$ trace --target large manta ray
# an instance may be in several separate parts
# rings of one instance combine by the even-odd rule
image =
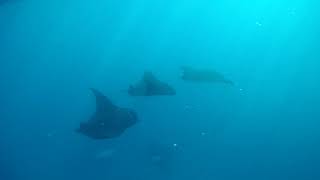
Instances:
[[[175,89],[168,84],[159,80],[154,76],[152,72],[146,71],[140,81],[134,85],[130,85],[128,90],[128,94],[132,96],[151,96],[170,95],[175,95],[176,93]]]
[[[217,83],[223,83],[233,85],[235,84],[230,80],[220,73],[211,69],[198,69],[188,66],[183,66],[182,69],[182,74],[181,78],[186,81],[197,82]]]
[[[107,139],[114,138],[119,136],[128,128],[136,124],[138,120],[136,112],[130,109],[119,107],[113,104],[109,99],[96,89],[91,89],[96,99],[96,111],[90,119],[86,122],[82,122],[79,127],[76,131],[93,139]]]

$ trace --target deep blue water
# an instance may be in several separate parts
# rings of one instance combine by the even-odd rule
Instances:
[[[157,180],[163,179],[232,180],[236,179],[255,180],[320,180],[320,32],[320,3],[315,0],[256,0],[164,0],[160,1],[142,0],[57,0],[53,1],[37,0],[0,0],[0,180],[55,180],[59,179],[96,180]],[[93,140],[74,132],[80,122],[87,119],[94,110],[94,99],[89,90],[93,87],[99,89],[118,105],[135,109],[141,121],[118,138],[110,140]],[[177,96],[151,97],[130,97],[125,91],[129,85],[139,80],[145,70],[150,70],[160,79],[174,86],[177,92]],[[180,67],[185,65],[215,69],[234,81],[236,85],[186,83],[180,79]],[[153,153],[159,154],[164,161],[161,165],[154,163]]]

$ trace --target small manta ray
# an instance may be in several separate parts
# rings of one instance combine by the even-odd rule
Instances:
[[[105,96],[97,90],[91,89],[96,99],[96,111],[90,119],[86,122],[82,122],[76,132],[80,133],[89,137],[93,139],[109,139],[118,137],[128,128],[134,126],[138,122],[138,118],[136,113],[134,110],[125,108],[119,107],[115,105]]]
[[[181,78],[186,81],[195,82],[215,83],[223,83],[227,84],[234,85],[234,83],[223,75],[222,74],[211,69],[198,69],[191,67],[187,66],[183,66],[182,69],[182,74]]]
[[[166,83],[159,80],[154,76],[152,72],[146,71],[143,76],[143,77],[138,83],[134,85],[130,85],[128,90],[128,94],[132,96],[151,96],[170,95],[175,95],[176,93],[175,89]]]

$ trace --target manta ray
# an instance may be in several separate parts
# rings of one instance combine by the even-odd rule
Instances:
[[[175,95],[176,93],[175,89],[168,84],[157,79],[152,72],[148,71],[146,71],[140,81],[134,85],[130,85],[128,90],[128,94],[132,96],[151,96],[170,95]]]
[[[183,66],[182,69],[182,74],[181,78],[186,81],[194,82],[198,82],[217,83],[223,83],[233,85],[235,84],[230,80],[220,73],[214,70],[210,69],[198,69],[188,66]]]
[[[75,131],[89,137],[93,139],[109,139],[119,137],[126,129],[135,125],[138,121],[137,113],[131,109],[119,107],[112,103],[109,99],[96,89],[91,89],[95,97],[96,101],[96,111],[88,121],[80,123],[80,127]]]

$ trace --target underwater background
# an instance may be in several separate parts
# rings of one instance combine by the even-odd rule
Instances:
[[[256,180],[320,180],[320,104],[320,2],[315,0],[177,0],[163,0],[159,1],[143,0],[0,0],[0,180],[55,180],[59,179],[96,180],[154,179],[231,180],[237,179]],[[139,123],[125,132],[121,137],[107,140],[93,140],[74,132],[80,122],[87,119],[94,110],[94,99],[88,88],[98,88],[116,104],[135,109],[140,119]],[[150,97],[130,97],[126,92],[129,85],[137,81],[146,70],[152,71],[158,77],[174,86],[177,92],[176,96]],[[234,81],[236,85],[186,83],[180,79],[180,68],[185,65],[194,67],[215,69]],[[160,158],[164,161],[161,165],[153,162]]]

